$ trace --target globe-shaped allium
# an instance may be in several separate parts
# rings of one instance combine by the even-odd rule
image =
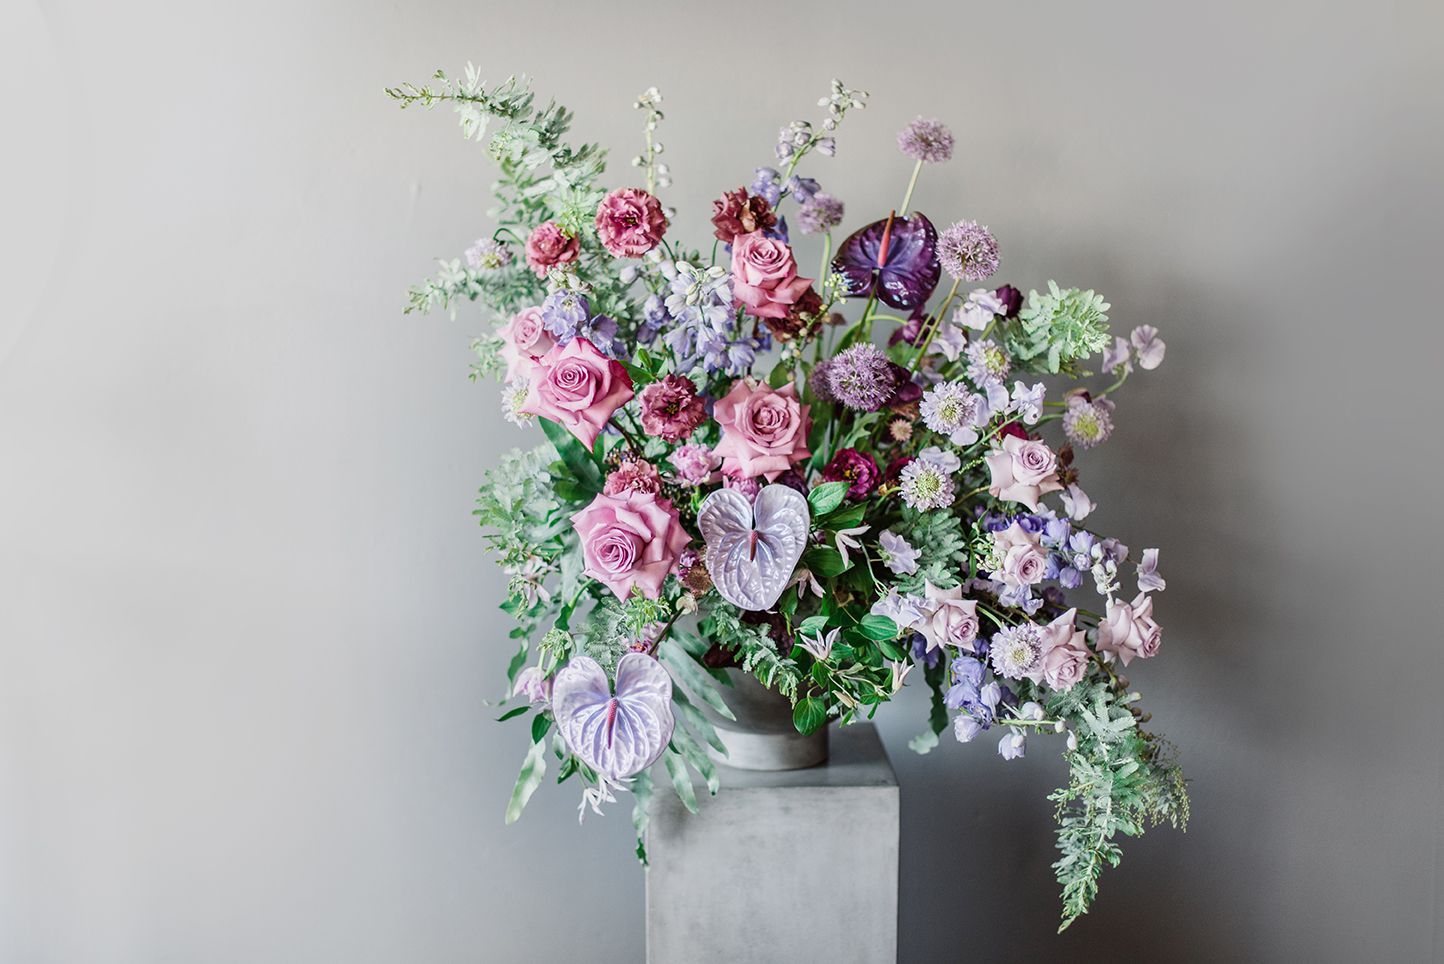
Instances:
[[[875,411],[883,406],[892,395],[897,387],[896,376],[885,353],[871,343],[863,343],[845,350],[831,360],[827,369],[827,382],[833,396],[846,407],[864,411]]]
[[[937,257],[943,268],[954,278],[960,281],[977,282],[991,276],[999,266],[999,254],[997,241],[986,227],[972,221],[965,220],[953,224],[940,235],[937,246]]]
[[[904,128],[898,135],[899,150],[906,156],[916,161],[927,163],[936,163],[946,161],[951,158],[954,146],[954,137],[950,130],[940,120],[918,117]]]

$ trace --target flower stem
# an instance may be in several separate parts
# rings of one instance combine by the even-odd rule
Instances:
[[[911,371],[917,370],[948,308],[956,296],[961,280],[955,278],[948,294],[940,305],[936,314],[926,319],[919,332],[918,339],[918,349],[910,366]]]
[[[923,165],[923,160],[918,160],[915,164],[909,181],[903,201],[899,208],[902,213],[906,217],[911,199]]]

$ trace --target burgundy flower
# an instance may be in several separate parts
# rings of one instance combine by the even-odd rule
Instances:
[[[878,464],[872,456],[852,448],[847,448],[838,451],[830,462],[822,469],[821,478],[827,482],[844,481],[851,483],[847,492],[848,497],[856,500],[865,499],[878,484],[880,474]]]
[[[731,244],[736,236],[772,228],[776,223],[776,217],[764,198],[749,195],[745,188],[740,187],[733,191],[725,192],[720,199],[714,200],[712,221],[715,237],[724,243]]]
[[[1029,440],[1030,437],[1026,429],[1017,421],[1010,421],[1002,426],[997,433],[997,438],[1001,439],[1008,436],[1015,436],[1022,440]]]
[[[817,327],[816,323],[823,306],[822,299],[814,288],[808,288],[797,301],[789,307],[786,315],[780,318],[764,317],[763,321],[776,339],[783,342],[788,341],[810,328]]]
[[[882,483],[891,483],[897,481],[901,474],[903,469],[914,459],[909,456],[899,456],[889,463],[883,475]]]
[[[1020,290],[1010,285],[1005,284],[995,290],[994,294],[1003,304],[1002,316],[1006,318],[1015,318],[1019,313],[1023,303],[1023,295]]]
[[[866,297],[875,293],[878,299],[896,309],[910,311],[926,302],[937,285],[941,270],[935,251],[937,236],[935,228],[923,214],[914,212],[911,217],[890,216],[860,229],[843,242],[833,263],[834,270],[843,275],[846,285],[845,292],[848,297]]]
[[[664,378],[645,387],[640,394],[643,428],[646,433],[674,443],[685,439],[705,420],[704,406],[691,379],[678,374],[668,374]]]

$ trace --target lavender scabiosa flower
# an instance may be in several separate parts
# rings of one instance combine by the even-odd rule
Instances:
[[[1091,399],[1085,395],[1070,396],[1062,421],[1065,434],[1072,443],[1082,448],[1092,448],[1107,441],[1113,429],[1112,413],[1115,405],[1108,399]]]
[[[875,411],[883,406],[896,390],[896,376],[884,351],[869,343],[863,343],[847,349],[833,358],[828,365],[828,383],[834,396],[845,406],[862,411]]]
[[[814,234],[827,232],[841,223],[844,215],[844,203],[839,199],[828,194],[818,192],[803,204],[797,216],[798,226],[803,234]]]
[[[981,281],[994,273],[999,265],[998,243],[987,227],[970,220],[963,220],[955,223],[943,231],[939,237],[936,251],[940,264],[954,279],[970,282]]]
[[[1016,680],[1026,678],[1036,681],[1041,680],[1043,638],[1039,627],[1029,622],[1001,630],[993,636],[990,652],[990,659],[994,672],[1003,677]]]
[[[928,428],[949,438],[955,445],[970,445],[977,441],[979,398],[969,391],[963,383],[956,381],[941,383],[923,392],[920,413]]]
[[[916,161],[926,163],[935,163],[947,161],[951,158],[955,143],[953,135],[947,126],[937,119],[925,119],[920,116],[905,127],[898,135],[897,141],[899,149],[904,155]]]
[[[521,412],[521,406],[525,403],[529,390],[529,383],[524,379],[520,378],[503,386],[502,394],[504,417],[512,423],[524,427],[535,419],[532,414]]]
[[[1010,373],[1010,362],[1006,353],[992,340],[970,341],[965,350],[968,361],[966,372],[969,379],[979,387],[990,381],[1000,381]]]
[[[479,239],[465,251],[465,259],[469,267],[477,271],[496,271],[508,266],[513,259],[512,253],[505,243],[492,239]]]
[[[954,481],[946,470],[934,461],[916,458],[906,464],[900,474],[899,491],[905,503],[913,509],[925,511],[943,508],[951,505],[956,493]]]

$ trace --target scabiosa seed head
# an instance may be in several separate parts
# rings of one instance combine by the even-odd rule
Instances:
[[[936,163],[946,161],[951,158],[954,146],[954,137],[948,127],[938,120],[918,117],[904,128],[898,135],[898,145],[901,152],[913,160],[928,163]]]
[[[899,417],[891,420],[888,424],[888,435],[894,442],[901,443],[909,441],[913,434],[913,423],[910,419]]]
[[[896,376],[885,353],[870,343],[863,343],[847,349],[833,358],[828,365],[828,384],[837,400],[847,407],[864,411],[876,411],[891,397],[897,387]]]
[[[508,266],[513,258],[512,253],[505,243],[492,239],[479,239],[465,251],[465,259],[469,267],[477,271],[496,271]]]
[[[964,220],[953,224],[940,234],[936,251],[940,264],[952,277],[961,281],[974,282],[981,281],[994,273],[999,265],[999,253],[997,241],[986,227],[973,221]]]
[[[844,214],[844,204],[840,199],[825,193],[816,193],[801,208],[797,216],[800,231],[804,234],[813,234],[826,232],[837,226],[842,222]]]
[[[1093,400],[1083,395],[1070,396],[1062,421],[1065,434],[1072,443],[1082,448],[1092,448],[1107,441],[1113,429],[1113,403],[1107,399]]]
[[[949,474],[937,463],[922,459],[912,459],[902,468],[899,483],[899,491],[905,503],[916,510],[925,511],[944,508],[952,504],[955,494],[955,485]]]

